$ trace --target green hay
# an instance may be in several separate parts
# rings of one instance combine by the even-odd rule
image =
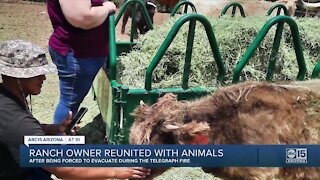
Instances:
[[[214,31],[227,71],[226,79],[225,83],[231,83],[233,70],[236,64],[241,58],[269,17],[250,17],[244,18],[238,17],[234,18],[228,17],[224,17],[211,21]],[[138,39],[143,43],[127,54],[124,54],[118,57],[118,79],[122,84],[137,88],[144,88],[145,71],[155,54],[158,50],[176,20],[173,17],[160,27],[157,27]],[[182,75],[188,30],[188,24],[185,24],[180,30],[155,70],[153,74],[153,83],[152,87],[170,87],[181,86]],[[216,83],[217,69],[204,28],[200,23],[197,23],[193,49],[191,73],[189,80],[189,86],[196,86],[215,87],[219,85]],[[314,18],[302,18],[296,20],[300,33],[302,45],[304,49],[304,55],[308,71],[307,76],[310,76],[317,60],[320,59],[320,30],[317,26],[320,19]],[[241,75],[241,81],[250,80],[261,81],[265,80],[268,62],[271,52],[273,40],[276,28],[272,27],[267,35],[249,62],[245,67]],[[286,24],[279,50],[275,73],[273,79],[276,80],[295,80],[298,73],[298,67],[291,36],[289,29]]]

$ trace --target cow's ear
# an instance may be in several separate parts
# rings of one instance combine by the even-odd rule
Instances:
[[[149,106],[147,105],[141,100],[140,103],[140,105],[130,114],[135,117],[136,121],[140,121],[141,122],[145,120],[145,115],[146,117]]]
[[[141,107],[145,107],[146,105],[143,100],[140,100],[140,105]]]
[[[156,4],[150,1],[148,1],[147,0],[146,5],[153,6],[155,8],[157,8]]]

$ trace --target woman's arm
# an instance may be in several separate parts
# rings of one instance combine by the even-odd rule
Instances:
[[[59,0],[60,5],[63,13],[68,22],[72,25],[79,28],[86,29],[90,29],[98,26],[102,24],[110,13],[115,12],[116,8],[115,4],[114,3],[109,1],[105,2],[104,2],[102,6],[96,6],[92,7],[91,4],[91,0]]]

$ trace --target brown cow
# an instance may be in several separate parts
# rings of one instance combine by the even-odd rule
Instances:
[[[170,10],[174,8],[173,7],[181,0],[157,0],[158,3],[162,5],[167,6]]]
[[[167,6],[171,9],[181,0],[157,0],[159,4]]]
[[[194,101],[177,101],[176,95],[170,93],[159,99],[157,103],[151,106],[143,104],[138,107],[133,114],[136,119],[131,129],[130,139],[130,143],[135,144],[192,144],[196,143],[223,144],[320,144],[318,128],[320,120],[320,80],[314,80],[312,81],[300,82],[284,85],[268,83],[248,82],[234,85],[222,88],[211,95]],[[294,179],[320,179],[320,168],[302,168],[298,167],[292,168],[239,168],[229,167],[227,168],[203,168],[205,172],[213,173],[216,176],[228,179],[271,179],[275,178]],[[167,169],[156,169],[152,172],[157,173],[150,178],[161,173]],[[200,137],[205,137],[206,141],[196,141]]]
[[[138,36],[138,32],[137,32],[139,29],[139,34],[144,34],[148,31],[150,30],[147,24],[146,19],[143,14],[140,6],[137,7],[136,17],[134,22],[136,23],[136,28],[134,36],[136,39]],[[152,25],[153,23],[153,18],[156,10],[156,6],[154,2],[154,0],[144,0],[146,6],[147,12],[151,20]],[[129,17],[131,17],[131,5],[129,5],[126,9],[123,15],[122,25],[121,30],[121,34],[124,34],[125,32],[125,27],[127,23]]]

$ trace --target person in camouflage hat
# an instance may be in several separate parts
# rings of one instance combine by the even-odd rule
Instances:
[[[23,168],[19,166],[20,158],[19,146],[24,143],[24,135],[45,135],[62,134],[70,123],[72,118],[72,113],[70,110],[67,118],[60,124],[42,124],[36,119],[33,116],[29,110],[26,97],[32,95],[40,94],[43,81],[46,79],[45,74],[56,72],[55,65],[47,61],[44,50],[35,44],[24,40],[10,40],[0,43],[0,72],[3,81],[0,85],[0,179],[12,179],[16,180],[25,179],[35,180],[39,179],[44,180],[51,179],[51,173],[62,179],[93,179],[116,178],[122,179],[131,178],[143,178],[150,173],[150,169],[138,167],[122,168],[103,168],[67,167],[27,168]]]
[[[56,72],[56,68],[54,64],[48,62],[44,50],[37,45],[31,42],[22,40],[10,40],[0,43],[0,72],[2,79],[2,83],[0,83],[0,168],[0,179],[25,179],[30,176],[35,177],[41,177],[41,180],[51,176],[51,174],[46,172],[41,169],[37,168],[24,169],[19,167],[19,145],[24,143],[23,138],[24,135],[36,135],[55,134],[62,133],[65,128],[71,121],[71,117],[62,124],[60,125],[42,125],[34,118],[29,110],[28,103],[26,99],[28,95],[36,95],[40,93],[43,81],[46,79],[45,74],[54,73]]]
[[[21,78],[29,78],[37,76],[56,72],[56,67],[53,63],[49,63],[46,57],[44,50],[35,44],[31,42],[22,40],[9,40],[1,43],[0,48],[0,74],[12,77]]]

